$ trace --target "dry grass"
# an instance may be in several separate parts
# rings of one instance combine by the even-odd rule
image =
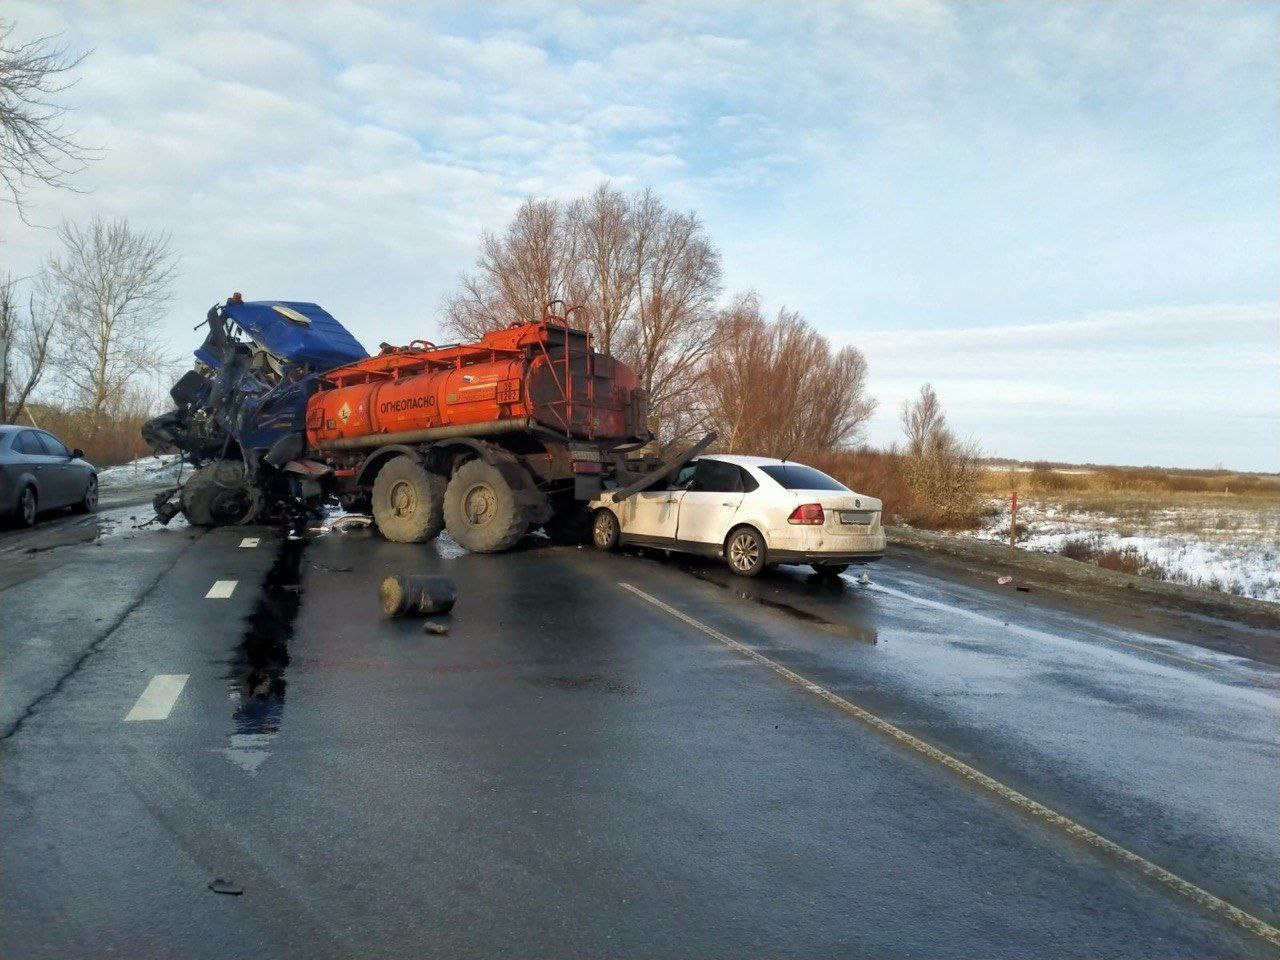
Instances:
[[[1168,578],[1168,571],[1157,561],[1146,556],[1134,547],[1110,547],[1104,544],[1099,536],[1069,540],[1062,546],[1061,555],[1079,561],[1092,563],[1102,568],[1133,575],[1163,580]]]
[[[1192,493],[1274,497],[1280,494],[1280,477],[1273,474],[1245,473],[1221,470],[1189,470],[1165,468],[1096,465],[1068,466],[1041,462],[1025,466],[1015,466],[987,470],[983,479],[983,489],[991,494],[1006,492],[1059,494],[1073,492],[1128,494],[1147,494]]]
[[[149,415],[145,413],[130,414],[108,419],[95,431],[92,427],[88,416],[84,411],[66,410],[44,405],[32,405],[31,410],[32,416],[39,427],[57,436],[70,448],[82,448],[88,461],[100,468],[126,463],[146,455],[149,451],[142,439],[140,429]],[[24,414],[24,422],[31,422]]]
[[[898,452],[864,448],[854,451],[835,451],[808,455],[805,461],[842,482],[852,489],[882,499],[885,521],[907,523],[922,529],[966,529],[976,525],[982,506],[980,491],[962,475],[952,489],[944,484],[932,484],[933,488],[942,493],[931,496],[917,484],[912,483],[912,466],[906,456]]]

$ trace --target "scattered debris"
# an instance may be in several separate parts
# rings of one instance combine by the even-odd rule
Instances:
[[[312,562],[311,566],[316,569],[326,572],[343,573],[348,573],[353,572],[353,566],[344,566],[336,567],[317,562]]]
[[[447,635],[449,632],[449,626],[444,623],[428,620],[423,625],[423,632],[438,635]]]
[[[397,574],[384,578],[379,589],[380,604],[385,615],[396,617],[411,614],[446,613],[451,610],[457,600],[457,591],[455,583],[449,577],[417,574]]]
[[[309,528],[313,531],[321,533],[342,532],[348,529],[361,529],[370,527],[373,521],[371,516],[356,514],[343,514],[327,524],[317,527]]]
[[[869,585],[871,581],[867,572],[863,570],[857,578],[858,583],[863,586]]]
[[[1031,588],[1024,586],[1017,586],[1015,589],[1020,592],[1028,593],[1031,592]]]
[[[208,884],[208,889],[215,893],[224,895],[235,896],[241,896],[244,892],[243,887],[231,881],[220,878],[216,878]]]
[[[1012,576],[1006,575],[998,577],[997,582],[998,584],[1004,586],[1011,584],[1013,579]]]

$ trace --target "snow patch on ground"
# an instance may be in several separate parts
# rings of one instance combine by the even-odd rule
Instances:
[[[98,476],[100,488],[113,489],[135,486],[176,485],[182,465],[180,456],[176,454],[166,454],[144,457],[134,461],[100,470]]]
[[[1038,552],[1059,553],[1072,541],[1081,541],[1098,550],[1134,551],[1163,570],[1163,579],[1280,603],[1280,522],[1275,511],[1224,508],[1170,507],[1149,512],[1140,522],[1095,511],[1069,510],[1049,500],[1030,500],[1020,504],[1018,515],[1018,547]],[[1008,500],[997,500],[979,529],[961,535],[988,541],[1008,543],[1011,511]]]

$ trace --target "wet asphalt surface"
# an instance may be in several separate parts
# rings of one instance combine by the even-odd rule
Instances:
[[[1280,756],[1275,668],[1141,633],[1024,596],[951,582],[901,558],[872,567],[869,586],[784,571],[749,583],[712,564],[554,547],[534,537],[508,556],[467,556],[449,542],[399,546],[362,531],[287,543],[273,530],[136,529],[148,508],[112,505],[93,518],[55,517],[33,531],[0,533],[3,741],[0,745],[0,956],[17,957],[620,956],[1275,957],[1277,948],[955,776],[713,637],[729,637],[1274,925],[1280,922]],[[447,573],[460,596],[445,637],[378,616],[376,584],[389,572]],[[187,676],[166,719],[124,721],[155,675]],[[204,598],[216,580],[237,581],[229,599]]]

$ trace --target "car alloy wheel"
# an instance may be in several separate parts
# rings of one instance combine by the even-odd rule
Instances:
[[[25,487],[22,492],[20,499],[20,516],[22,523],[26,526],[31,526],[35,524],[37,513],[37,501],[34,491],[29,487]]]
[[[757,534],[750,530],[741,530],[731,538],[727,553],[727,558],[730,566],[736,573],[749,576],[757,573],[762,565],[762,545]]]
[[[602,550],[613,550],[617,545],[619,534],[618,522],[612,511],[603,508],[596,515],[592,525],[593,539],[595,546]]]
[[[83,505],[86,511],[91,511],[95,509],[98,503],[99,494],[97,481],[95,477],[90,477],[88,483],[83,501]]]

